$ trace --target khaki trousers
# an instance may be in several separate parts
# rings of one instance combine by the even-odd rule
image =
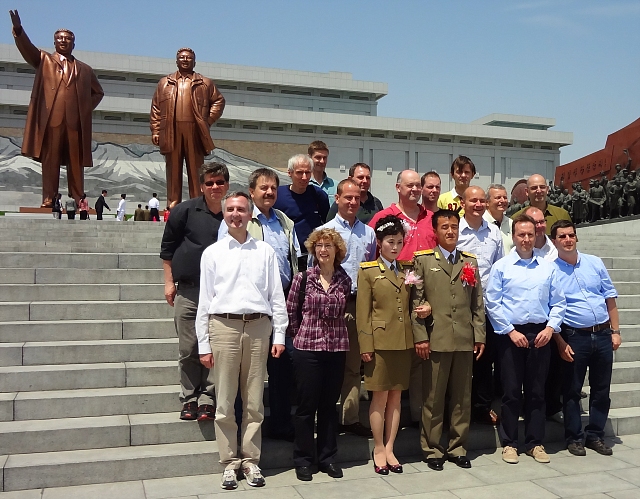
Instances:
[[[359,347],[358,336],[355,317],[356,317],[356,299],[351,297],[347,299],[345,314],[345,321],[347,326],[350,349],[346,354],[346,358],[343,381],[341,391],[342,410],[341,415],[341,423],[345,425],[353,424],[359,421],[359,411],[361,376],[361,364],[362,362]]]
[[[182,201],[183,164],[186,160],[186,164],[190,198],[201,196],[198,170],[204,162],[204,151],[199,138],[196,122],[176,122],[175,124],[173,151],[165,155],[166,165],[167,195],[167,203],[170,207]]]
[[[462,352],[431,352],[429,359],[423,362],[422,366],[423,376],[423,393],[424,403],[422,415],[421,446],[425,458],[441,458],[447,455],[454,457],[467,455],[464,446],[467,440],[469,431],[471,408],[471,389],[473,358],[473,352]],[[448,447],[446,449],[440,444],[443,428],[443,421],[445,406],[445,394],[449,393],[450,426]]]
[[[260,459],[261,445],[261,427],[264,417],[263,393],[267,359],[269,351],[272,328],[271,321],[266,317],[250,322],[226,319],[211,315],[209,321],[209,333],[214,362],[213,368],[217,405],[215,425],[220,461],[226,468],[236,470],[246,464],[258,464]],[[239,385],[242,402],[241,447],[239,451],[234,407]]]

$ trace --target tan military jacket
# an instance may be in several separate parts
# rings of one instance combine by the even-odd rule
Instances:
[[[410,295],[409,286],[404,284],[405,270],[411,268],[411,262],[398,261],[398,276],[386,267],[379,257],[377,261],[361,263],[358,275],[358,289],[356,305],[356,322],[361,353],[370,353],[376,350],[404,350],[413,348],[413,336],[409,309],[410,301]]]
[[[432,315],[423,320],[412,315],[414,342],[430,341],[431,351],[447,352],[460,351],[473,351],[475,342],[485,343],[485,316],[481,284],[475,256],[466,252],[456,251],[456,262],[452,265],[448,262],[436,247],[435,249],[419,251],[414,254],[414,273],[423,280],[423,283],[412,286],[412,308],[428,302],[432,309]],[[476,285],[472,287],[468,285],[464,286],[460,278],[463,265],[468,262],[475,267]]]

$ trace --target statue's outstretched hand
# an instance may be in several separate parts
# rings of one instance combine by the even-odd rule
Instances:
[[[11,10],[9,11],[14,30],[18,31],[22,27],[20,17],[18,11],[19,10]]]

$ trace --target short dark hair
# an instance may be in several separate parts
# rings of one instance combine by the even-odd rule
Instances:
[[[72,197],[72,193],[70,192],[68,193],[68,197],[72,198],[70,197]]]
[[[249,188],[255,189],[258,179],[263,176],[270,180],[274,180],[276,184],[276,187],[279,187],[279,178],[276,172],[270,168],[263,167],[255,170],[250,174],[248,178]]]
[[[437,228],[439,218],[455,218],[459,223],[460,219],[460,216],[457,210],[441,209],[434,213],[432,217],[432,226],[435,232]]]
[[[121,198],[124,199],[126,198],[126,193],[122,193],[124,194],[121,194]]]
[[[317,140],[311,143],[308,147],[308,155],[311,156],[317,151],[325,150],[325,151],[329,152],[329,149],[327,145],[323,141]]]
[[[427,172],[421,176],[421,187],[423,187],[426,181],[426,178],[430,176],[436,177],[440,180],[441,180],[440,175],[436,172],[432,170]]]
[[[103,189],[101,192],[103,193],[101,194],[107,194],[108,191]]]
[[[154,192],[152,195],[152,197],[157,197],[157,193]]]
[[[140,204],[136,205],[139,207],[137,208],[142,208],[142,205]]]
[[[188,47],[182,47],[184,48],[180,48],[176,53],[176,58],[178,57],[181,52],[185,52],[186,51],[191,53],[195,59],[196,56],[194,50]]]
[[[205,181],[205,176],[208,175],[218,176],[222,176],[226,182],[229,182],[229,171],[226,165],[222,163],[216,162],[209,162],[202,165],[199,170],[199,180],[202,185]]]
[[[377,240],[381,241],[387,236],[401,234],[404,238],[405,234],[404,226],[402,222],[397,216],[392,215],[388,215],[381,218],[376,222],[375,227],[375,233]]]
[[[371,171],[371,170],[370,166],[365,163],[359,162],[360,163],[356,163],[350,167],[348,174],[349,177],[353,177],[355,173],[355,169],[359,167],[361,167]]]
[[[556,239],[558,229],[565,228],[573,228],[574,232],[576,232],[576,228],[574,223],[572,221],[564,219],[560,219],[562,220],[558,220],[552,225],[551,230],[551,239]]]
[[[471,159],[463,155],[459,155],[453,162],[451,166],[450,172],[451,176],[455,172],[463,169],[465,165],[469,165],[472,171],[472,173],[475,177],[476,172],[476,168],[474,164]]]
[[[344,188],[347,184],[353,185],[359,189],[359,186],[350,178],[346,178],[348,179],[344,179],[338,183],[336,190],[337,195],[339,196],[341,195]]]
[[[56,35],[61,32],[65,32],[69,34],[73,42],[75,43],[75,34],[70,30],[66,28],[59,28],[61,29],[57,29],[54,33],[54,40],[56,36]]]
[[[536,224],[534,219],[528,215],[527,215],[523,213],[514,218],[512,221],[512,233],[515,234],[515,225],[518,223],[530,223],[534,226],[534,230],[536,225]]]

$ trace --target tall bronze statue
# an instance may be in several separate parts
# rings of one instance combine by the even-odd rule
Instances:
[[[104,93],[91,67],[72,57],[75,39],[74,33],[66,29],[60,29],[53,34],[55,51],[51,54],[36,48],[25,33],[17,10],[10,12],[16,46],[27,63],[36,69],[36,73],[28,111],[22,146],[22,155],[29,157],[42,164],[42,207],[51,207],[55,195],[59,190],[60,165],[67,165],[68,190],[77,202],[84,192],[84,167],[92,167],[91,143],[92,123],[92,112],[102,100]]]
[[[177,63],[178,71],[161,79],[153,96],[150,117],[150,125],[153,143],[159,147],[166,160],[167,204],[171,209],[182,200],[182,161],[186,159],[190,198],[200,196],[200,186],[197,169],[204,163],[204,157],[215,148],[209,129],[212,124],[221,117],[225,106],[225,100],[216,87],[212,80],[194,72],[195,62],[195,52],[189,48],[181,48],[177,53]]]

